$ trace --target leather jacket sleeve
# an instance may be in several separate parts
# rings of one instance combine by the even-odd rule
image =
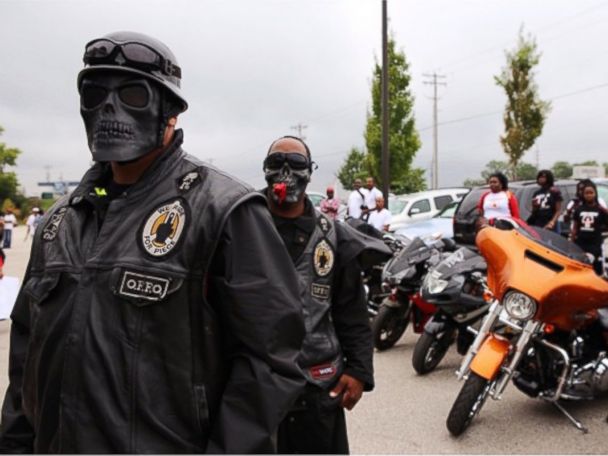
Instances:
[[[10,337],[9,370],[9,384],[2,407],[2,418],[0,440],[0,453],[18,453],[29,454],[33,453],[34,431],[22,409],[22,396],[21,392],[23,380],[23,372],[30,330],[29,325],[29,307],[22,290],[18,297],[11,315],[12,323]],[[26,283],[29,276],[29,266],[23,282]]]
[[[227,354],[232,360],[229,377],[215,417],[211,417],[212,427],[207,453],[276,453],[276,432],[280,423],[304,386],[305,380],[295,363],[304,337],[304,325],[296,273],[288,254],[263,203],[249,202],[238,206],[227,219],[222,241],[215,256],[211,271],[209,296],[220,316],[226,337]]]

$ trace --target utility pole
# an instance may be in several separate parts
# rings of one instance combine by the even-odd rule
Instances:
[[[301,122],[296,125],[289,127],[292,129],[297,131],[297,137],[303,140],[303,142],[306,138],[303,134],[303,130],[304,130],[309,127],[308,126],[303,124]]]
[[[446,86],[446,82],[439,82],[438,80],[447,77],[444,75],[439,75],[435,72],[431,74],[426,73],[422,76],[432,79],[429,81],[424,81],[424,84],[433,85],[434,90],[433,93],[433,142],[432,175],[432,188],[435,189],[439,187],[438,168],[438,125],[437,102],[438,99],[437,94],[437,86],[440,85]]]
[[[387,0],[382,0],[382,64],[381,87],[382,111],[382,135],[381,158],[382,190],[387,210],[389,205],[390,174],[389,162],[390,158],[389,145],[389,90],[388,91],[389,78],[388,65],[389,67],[388,54],[388,41],[387,18]]]

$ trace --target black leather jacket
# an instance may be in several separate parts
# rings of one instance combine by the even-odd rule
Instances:
[[[125,194],[111,201],[100,224],[91,190],[109,168],[96,163],[73,194],[60,200],[49,212],[37,229],[25,280],[11,318],[10,383],[3,406],[0,450],[15,452],[109,453],[196,453],[203,452],[262,453],[275,451],[275,430],[304,383],[295,363],[304,333],[296,273],[261,198],[243,184],[185,154],[180,147],[182,135],[179,131],[173,144]]]

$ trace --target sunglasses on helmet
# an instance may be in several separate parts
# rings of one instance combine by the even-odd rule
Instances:
[[[281,169],[286,162],[293,170],[302,170],[310,168],[310,162],[307,157],[298,153],[292,153],[274,152],[268,155],[264,161],[264,167],[270,169]]]
[[[126,61],[129,66],[146,70],[157,70],[168,76],[174,76],[181,79],[181,68],[165,58],[154,49],[142,43],[132,42],[116,43],[106,38],[92,40],[85,47],[85,53],[83,59],[85,65],[112,64],[122,64]],[[122,54],[122,58],[118,58],[119,53]]]

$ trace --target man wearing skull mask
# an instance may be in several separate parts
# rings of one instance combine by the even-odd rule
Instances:
[[[3,452],[82,453],[263,453],[276,451],[276,430],[305,383],[296,364],[305,329],[297,291],[298,279],[286,251],[268,213],[264,198],[242,183],[182,152],[182,130],[175,130],[177,115],[188,108],[180,89],[181,71],[173,54],[163,43],[139,33],[117,32],[86,44],[84,66],[78,78],[82,114],[94,162],[76,190],[55,204],[35,236],[30,263],[11,318],[10,383],[3,406],[0,448]]]
[[[311,177],[313,167],[309,147],[300,138],[288,136],[277,139],[271,144],[263,165],[267,187],[265,191],[274,221],[300,276],[300,293],[307,331],[298,362],[307,383],[300,396],[281,425],[278,436],[279,453],[340,454],[349,452],[344,412],[343,408],[353,409],[364,391],[372,390],[374,384],[372,360],[373,349],[371,332],[368,321],[365,294],[361,278],[361,269],[390,256],[391,252],[383,242],[364,235],[345,224],[331,221],[328,217],[315,211],[305,192]]]

